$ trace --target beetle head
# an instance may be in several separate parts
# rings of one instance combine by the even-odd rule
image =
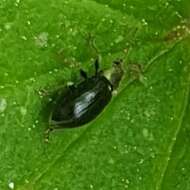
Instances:
[[[117,59],[119,60],[115,60],[113,63],[113,65],[111,69],[105,71],[104,74],[105,76],[110,82],[113,86],[113,89],[117,89],[122,78],[124,73],[123,66],[123,60],[121,59]]]

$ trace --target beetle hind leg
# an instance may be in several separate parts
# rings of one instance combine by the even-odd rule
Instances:
[[[87,74],[84,70],[80,69],[80,75],[85,79],[89,78],[88,77]]]
[[[97,57],[94,64],[95,64],[95,76],[97,76],[99,72],[99,59]]]

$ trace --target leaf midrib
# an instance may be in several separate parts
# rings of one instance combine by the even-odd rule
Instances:
[[[180,117],[178,126],[176,131],[173,137],[173,139],[176,139],[175,141],[173,140],[172,140],[170,145],[168,149],[166,160],[167,161],[163,162],[163,166],[164,166],[162,171],[163,171],[160,176],[160,177],[157,181],[156,188],[154,189],[159,190],[163,189],[162,188],[163,182],[167,172],[171,158],[171,156],[174,150],[175,144],[177,143],[177,138],[180,133],[180,132],[182,129],[184,120],[186,115],[186,111],[188,110],[189,99],[190,95],[190,73],[187,80],[188,82],[187,88],[185,92],[184,99],[185,99],[182,106],[182,109]]]

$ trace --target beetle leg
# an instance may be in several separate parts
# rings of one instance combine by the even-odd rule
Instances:
[[[80,75],[85,79],[89,78],[87,76],[87,74],[84,70],[80,69]]]
[[[114,89],[113,85],[109,80],[109,86],[111,91],[115,90]]]
[[[52,133],[53,129],[54,128],[49,128],[45,131],[44,136],[44,140],[47,144],[49,141],[49,136],[51,131]]]
[[[68,86],[71,91],[75,90],[76,89],[74,85],[70,85]]]
[[[99,68],[99,62],[98,58],[96,58],[95,63],[95,76],[99,75],[98,74]]]

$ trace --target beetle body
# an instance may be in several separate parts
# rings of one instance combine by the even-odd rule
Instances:
[[[90,78],[88,78],[77,86],[67,87],[64,93],[62,93],[55,103],[55,107],[53,111],[51,116],[50,123],[52,125],[57,125],[58,129],[61,125],[61,127],[67,128],[80,126],[94,119],[103,109],[109,102],[112,96],[112,86],[108,80],[103,76],[101,76],[97,75]]]
[[[114,66],[112,70],[109,74],[109,79],[105,77],[103,71],[98,71],[99,66],[98,60],[95,61],[95,75],[89,78],[84,70],[80,70],[81,75],[85,80],[75,86],[76,85],[67,86],[58,96],[54,102],[54,107],[50,115],[49,122],[50,126],[46,132],[46,139],[48,140],[49,132],[55,129],[68,128],[78,127],[83,125],[91,121],[98,116],[105,107],[110,101],[112,97],[113,90],[117,88],[123,74],[123,71],[121,65],[121,61],[114,61]]]

